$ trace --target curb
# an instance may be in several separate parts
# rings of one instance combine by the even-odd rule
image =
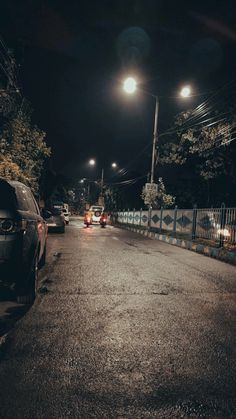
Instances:
[[[236,265],[236,252],[230,252],[223,248],[216,248],[205,245],[195,242],[172,237],[161,234],[154,232],[149,231],[135,227],[125,226],[120,224],[116,224],[116,227],[125,229],[136,233],[141,234],[148,238],[166,242],[167,243],[176,246],[208,256],[231,264]]]

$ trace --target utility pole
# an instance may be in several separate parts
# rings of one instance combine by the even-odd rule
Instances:
[[[104,170],[102,167],[101,180],[101,195],[103,193],[104,179]]]
[[[153,137],[153,146],[152,153],[151,172],[151,177],[150,182],[153,183],[154,183],[154,173],[155,163],[156,149],[158,137],[157,129],[158,125],[159,104],[159,100],[157,96],[155,96],[156,101],[155,110],[154,128]]]

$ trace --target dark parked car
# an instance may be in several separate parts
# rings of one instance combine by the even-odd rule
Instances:
[[[41,217],[39,209],[37,204],[30,189],[21,182],[0,180],[0,284],[8,286],[15,290],[18,302],[23,303],[29,303],[33,302],[36,292],[38,273],[38,268],[44,265],[46,257],[46,249],[47,227],[45,220]]]
[[[49,210],[43,210],[43,216],[47,224],[49,233],[50,232],[54,232],[63,233],[65,232],[65,225],[66,223],[64,215],[62,211],[62,210],[56,208],[52,208]]]

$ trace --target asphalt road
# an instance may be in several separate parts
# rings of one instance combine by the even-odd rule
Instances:
[[[97,226],[85,229],[79,220],[75,220],[67,227],[65,235],[50,235],[48,264],[41,274],[41,291],[34,305],[16,325],[4,349],[0,364],[0,417],[5,419],[126,418],[236,418],[235,390],[236,386],[235,356],[236,268],[219,261],[176,247],[109,226],[105,230]]]

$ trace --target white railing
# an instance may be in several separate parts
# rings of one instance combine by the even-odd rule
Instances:
[[[192,209],[178,209],[177,207],[174,209],[142,210],[126,210],[114,212],[113,217],[118,223],[123,224],[136,226],[158,232],[166,232],[176,234],[180,234],[193,238],[191,239],[200,238],[217,242],[218,242],[221,247],[225,243],[236,244],[236,208],[226,208],[224,204],[219,208],[211,208],[199,209],[195,207]]]

